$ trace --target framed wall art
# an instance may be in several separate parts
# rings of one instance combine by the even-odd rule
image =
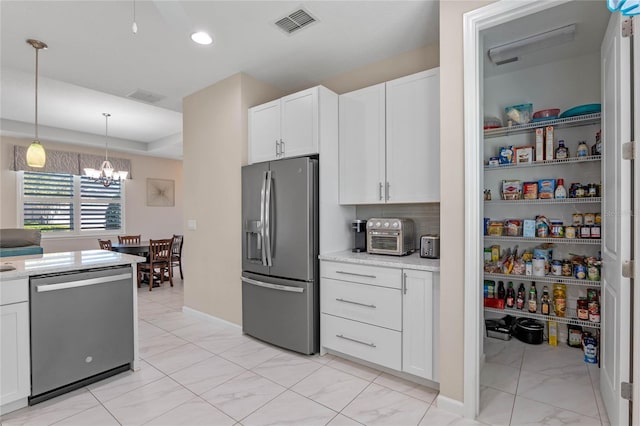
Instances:
[[[147,178],[147,196],[146,198],[147,206],[158,207],[171,207],[175,205],[175,184],[174,180],[163,179]]]

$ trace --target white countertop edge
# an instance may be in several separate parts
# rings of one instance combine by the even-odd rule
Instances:
[[[368,265],[402,269],[420,270],[425,271],[439,272],[440,268],[440,259],[431,259],[421,258],[417,252],[407,256],[399,256],[381,255],[365,253],[355,253],[347,250],[338,252],[330,253],[319,255],[319,260]]]
[[[104,250],[83,250],[83,251],[48,253],[36,255],[5,257],[0,258],[0,265],[4,266],[8,264],[14,266],[15,270],[0,272],[0,281],[4,281],[24,278],[37,275],[105,267],[133,264],[146,261],[144,257]]]

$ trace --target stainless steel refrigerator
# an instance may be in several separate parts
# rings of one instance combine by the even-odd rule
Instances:
[[[319,350],[318,239],[318,159],[302,157],[249,165],[242,168],[242,204],[243,242],[242,285],[243,331],[247,334],[278,346],[309,355]]]

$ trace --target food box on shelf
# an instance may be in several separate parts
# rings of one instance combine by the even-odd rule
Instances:
[[[543,199],[553,199],[556,187],[556,179],[540,179],[538,182],[538,198]]]
[[[505,305],[505,303],[504,299],[490,298],[484,298],[484,307],[494,308],[499,309],[504,309]]]
[[[520,147],[516,147],[515,150],[516,164],[521,164],[532,163],[534,159],[534,146],[522,146]]]
[[[502,185],[502,200],[516,200],[521,199],[522,191],[522,182],[519,180],[503,180]]]
[[[542,128],[537,128],[535,131],[536,144],[535,147],[535,161],[543,161],[544,159],[544,129]]]
[[[505,147],[500,147],[499,152],[498,158],[499,160],[499,164],[512,164],[514,161],[514,153],[513,146],[509,146]]]
[[[524,182],[523,185],[523,198],[526,199],[537,199],[538,197],[538,182]]]

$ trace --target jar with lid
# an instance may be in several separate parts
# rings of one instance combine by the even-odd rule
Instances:
[[[573,268],[572,264],[570,260],[563,260],[562,265],[562,276],[569,277],[571,277],[573,273]]]
[[[595,323],[599,323],[600,321],[600,305],[598,300],[594,300],[588,303],[588,311],[589,321]]]
[[[586,260],[587,264],[587,279],[591,281],[600,281],[600,273],[601,261],[594,257],[591,257]]]
[[[577,315],[578,319],[585,321],[588,321],[589,319],[588,302],[586,297],[579,297],[577,301]]]
[[[585,187],[582,185],[578,184],[576,187],[575,192],[575,198],[581,198],[585,197]]]
[[[556,316],[561,317],[565,317],[566,311],[566,285],[558,283],[554,283],[553,286],[553,297],[554,311]]]
[[[590,197],[597,197],[597,187],[595,183],[592,183],[588,184],[588,191],[587,196]]]

